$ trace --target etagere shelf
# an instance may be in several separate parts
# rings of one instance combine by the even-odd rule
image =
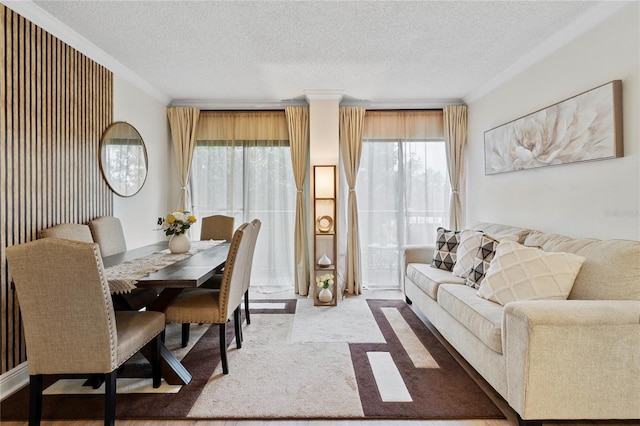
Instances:
[[[336,306],[338,298],[338,292],[336,266],[337,253],[336,194],[336,165],[315,165],[314,170],[314,238],[314,286],[314,306]],[[321,300],[320,296],[322,288],[317,286],[318,277],[321,277],[331,275],[333,282],[329,287],[331,298],[325,301]]]

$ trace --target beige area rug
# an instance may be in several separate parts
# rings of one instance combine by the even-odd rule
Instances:
[[[384,343],[385,339],[381,332],[365,299],[347,298],[339,301],[336,306],[314,306],[313,299],[302,299],[297,302],[294,322],[290,338],[290,342],[305,343],[315,342],[322,343],[328,342],[335,343]]]
[[[220,364],[218,327],[192,325],[191,344],[185,349],[179,347],[180,324],[171,324],[167,331],[167,347],[174,352],[194,378],[189,384],[178,388],[166,386],[164,394],[150,387],[150,367],[142,358],[133,359],[119,372],[118,379],[138,379],[138,386],[121,386],[118,393],[115,418],[156,420],[185,419],[245,419],[249,420],[286,419],[459,419],[504,418],[503,414],[440,343],[404,301],[352,298],[341,299],[336,307],[314,307],[311,299],[255,300],[251,302],[251,325],[243,324],[244,338],[242,348],[236,349],[232,326],[226,328],[230,374],[222,375]],[[46,379],[45,385],[50,387],[43,398],[43,420],[103,418],[103,396],[94,392],[85,380],[68,384],[63,376]],[[1,420],[26,420],[28,416],[28,386],[0,402]]]
[[[219,365],[187,416],[198,418],[223,417],[242,417],[249,413],[251,418],[340,417],[363,417],[349,346],[347,342],[319,343],[297,343],[292,341],[294,323],[298,321],[298,311],[295,318],[291,315],[251,315],[251,325],[245,327],[242,350],[236,350],[234,342],[228,353],[231,374],[224,376]],[[298,308],[301,303],[309,300],[298,300]],[[298,329],[298,337],[303,337]]]

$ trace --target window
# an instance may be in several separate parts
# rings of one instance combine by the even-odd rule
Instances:
[[[199,129],[192,167],[192,191],[196,214],[199,218],[215,214],[234,216],[236,225],[258,218],[262,223],[253,259],[252,286],[259,286],[264,292],[271,288],[293,288],[293,238],[295,219],[295,201],[296,191],[291,163],[288,134],[267,135],[269,139],[235,140],[231,138],[215,139],[204,139],[208,136],[222,136],[207,132],[205,122]],[[236,113],[249,122],[252,113]],[[249,137],[247,133],[235,131],[233,136]],[[232,117],[232,127],[238,124],[233,113],[225,113]],[[194,234],[199,236],[199,226],[195,226]],[[265,136],[258,131],[256,137]],[[216,116],[223,113],[211,113]],[[204,116],[204,121],[211,117]]]
[[[386,125],[379,127],[372,124],[378,117],[368,111],[370,122],[365,115],[365,133],[356,189],[358,199],[363,286],[369,288],[399,288],[402,269],[400,248],[407,244],[434,244],[437,227],[447,225],[449,212],[450,185],[448,178],[444,138],[438,135],[438,131],[424,132],[428,137],[419,138],[405,129],[417,127],[405,121],[390,130]],[[377,114],[399,114],[403,120],[402,112],[381,113]],[[394,134],[399,134],[403,138],[388,138]],[[436,125],[442,122],[434,119]],[[385,115],[381,115],[386,120],[390,119]],[[418,115],[415,120],[423,120]],[[376,137],[383,134],[386,138]]]

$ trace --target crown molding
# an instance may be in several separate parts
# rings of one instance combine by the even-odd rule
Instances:
[[[307,102],[303,99],[284,100],[280,101],[262,100],[212,100],[190,99],[178,99],[172,101],[170,106],[175,107],[194,107],[203,110],[283,110],[288,106],[308,106]]]
[[[39,7],[30,0],[14,1],[10,1],[2,0],[1,2],[6,6],[23,17],[41,28],[94,61],[105,67],[117,75],[143,91],[166,105],[170,103],[170,98],[124,65],[49,13]]]
[[[437,109],[441,109],[445,106],[452,105],[459,105],[464,104],[464,100],[452,98],[453,99],[416,99],[378,100],[361,100],[353,99],[343,100],[340,104],[340,106],[347,107],[362,107],[369,110],[406,110]]]
[[[312,100],[337,100],[341,98],[339,105],[343,107],[361,107],[371,110],[380,110],[439,109],[449,105],[458,105],[465,104],[463,100],[458,98],[446,99],[412,99],[408,100],[404,99],[390,100],[364,100],[352,98],[345,96],[327,96],[324,91],[321,96],[309,98]],[[204,110],[282,110],[288,106],[307,106],[308,102],[302,96],[293,99],[277,101],[263,100],[211,100],[189,99],[180,99],[172,101],[170,106],[175,107],[193,107]]]
[[[315,100],[327,101],[331,100],[339,102],[342,98],[344,94],[344,90],[327,90],[321,89],[319,90],[305,90],[304,93],[305,96],[308,101]]]
[[[464,102],[468,104],[472,103],[507,82],[547,56],[561,48],[581,35],[592,29],[607,19],[612,15],[630,4],[637,3],[637,0],[631,1],[609,1],[601,2],[575,21],[570,24],[560,31],[551,36],[512,65],[497,75],[486,83],[463,98]]]

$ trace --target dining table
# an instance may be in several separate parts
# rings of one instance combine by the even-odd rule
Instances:
[[[192,248],[189,252],[181,254],[172,254],[168,249],[168,241],[162,241],[102,258],[107,278],[111,287],[112,293],[122,292],[132,288],[153,288],[158,290],[158,296],[152,304],[147,307],[148,310],[164,312],[169,305],[184,289],[197,287],[206,282],[224,267],[229,252],[230,242],[224,241],[192,242]],[[168,348],[163,344],[161,350],[162,377],[169,385],[187,385],[191,380],[192,376]],[[128,272],[131,276],[123,280],[120,270],[135,271],[138,266],[144,275],[138,276],[133,272]],[[160,266],[157,270],[155,266],[148,267],[150,259]],[[144,357],[150,358],[152,354],[143,352]],[[147,272],[148,268],[154,270]]]

